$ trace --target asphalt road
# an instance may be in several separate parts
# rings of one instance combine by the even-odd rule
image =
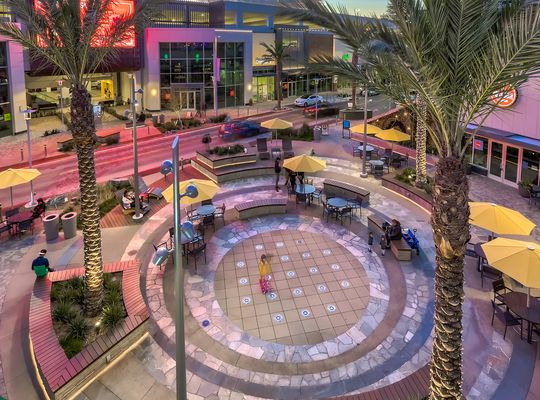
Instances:
[[[43,174],[33,182],[35,196],[46,198],[76,190],[78,186],[77,162],[75,154],[70,156],[41,163],[38,167]],[[133,173],[133,150],[130,142],[112,147],[106,147],[98,149],[95,154],[96,174],[98,182],[103,182],[115,178],[128,176]],[[171,159],[170,147],[175,135],[140,139],[138,144],[139,164],[139,171],[160,166],[165,159]],[[224,143],[218,136],[218,127],[211,127],[179,133],[180,141],[180,157],[185,159],[194,156],[196,150],[202,148],[201,139],[203,134],[208,133],[212,134],[212,147]],[[290,121],[298,128],[303,122],[314,123],[314,118],[304,118],[301,109],[292,108],[275,115],[280,118]],[[29,185],[21,185],[13,188],[13,196],[14,204],[20,204],[28,201],[30,192]],[[383,112],[389,107],[389,102],[381,96],[374,96],[370,105],[375,114]],[[10,205],[9,190],[1,190],[0,201],[6,207]],[[273,118],[267,115],[259,117],[248,118],[259,122]],[[253,137],[237,141],[237,143],[246,143],[255,139]],[[335,117],[325,119],[334,122]]]

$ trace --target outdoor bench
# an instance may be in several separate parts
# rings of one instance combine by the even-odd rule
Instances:
[[[58,151],[70,151],[73,149],[74,145],[74,143],[73,138],[69,138],[59,141],[57,141],[57,147]]]
[[[410,244],[403,238],[399,240],[390,240],[390,248],[395,257],[400,261],[410,261],[412,257],[412,249]],[[376,215],[369,215],[368,218],[368,230],[375,233],[379,236],[385,233],[383,225],[386,221],[380,217]],[[418,252],[419,248],[417,245],[415,248]],[[415,244],[418,244],[417,239]]]
[[[237,211],[239,219],[246,219],[258,216],[270,214],[282,214],[286,213],[287,199],[285,198],[273,198],[271,199],[257,200],[249,201],[242,203],[235,206],[235,210]]]
[[[97,141],[100,143],[107,143],[108,140],[114,141],[114,142],[118,143],[120,139],[120,131],[119,131],[114,132],[97,134]]]
[[[368,204],[370,192],[366,189],[343,182],[334,180],[326,179],[324,182],[324,191],[326,196],[331,195],[342,197],[346,199],[357,199],[358,201],[362,201],[362,204]]]

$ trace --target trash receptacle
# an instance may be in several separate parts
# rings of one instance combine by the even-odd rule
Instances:
[[[158,123],[158,117],[157,115],[153,115],[152,118],[153,125],[157,125]]]
[[[315,126],[313,132],[314,130],[314,140],[318,142],[319,141],[321,140],[321,127],[319,126]]]
[[[46,239],[47,242],[53,241],[58,238],[59,228],[59,214],[49,214],[44,217],[43,220],[44,227]]]
[[[61,216],[63,230],[64,232],[64,239],[69,239],[75,237],[77,232],[77,213],[73,212],[69,212]]]

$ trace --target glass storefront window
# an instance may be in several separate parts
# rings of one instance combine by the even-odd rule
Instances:
[[[0,137],[12,135],[13,131],[10,99],[9,92],[9,88],[8,69],[7,65],[8,61],[7,56],[7,47],[6,42],[1,42],[0,45],[0,113]]]
[[[235,25],[237,24],[236,19],[236,11],[230,10],[226,10],[225,13],[225,25]]]
[[[538,184],[539,172],[540,157],[540,153],[525,149],[523,149],[523,154],[521,176],[521,181],[528,181],[534,184]]]
[[[244,25],[249,26],[268,26],[268,16],[265,14],[260,13],[256,13],[244,12],[242,18],[243,16],[242,21]]]
[[[483,168],[487,168],[488,150],[488,140],[480,137],[475,137],[473,141],[473,158],[472,163]]]

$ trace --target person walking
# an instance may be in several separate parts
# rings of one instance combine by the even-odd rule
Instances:
[[[271,280],[272,269],[269,257],[262,253],[259,263],[259,274],[260,278],[259,281],[261,292],[265,294],[272,291]]]
[[[281,170],[280,161],[280,157],[276,157],[274,168],[276,176],[276,180],[275,189],[277,193],[279,190],[279,182]]]
[[[380,242],[379,242],[381,249],[381,255],[384,256],[387,247],[387,243],[385,234],[381,234],[380,238]]]
[[[374,238],[373,233],[371,232],[369,232],[368,237],[368,249],[369,253],[372,253],[372,249]]]

